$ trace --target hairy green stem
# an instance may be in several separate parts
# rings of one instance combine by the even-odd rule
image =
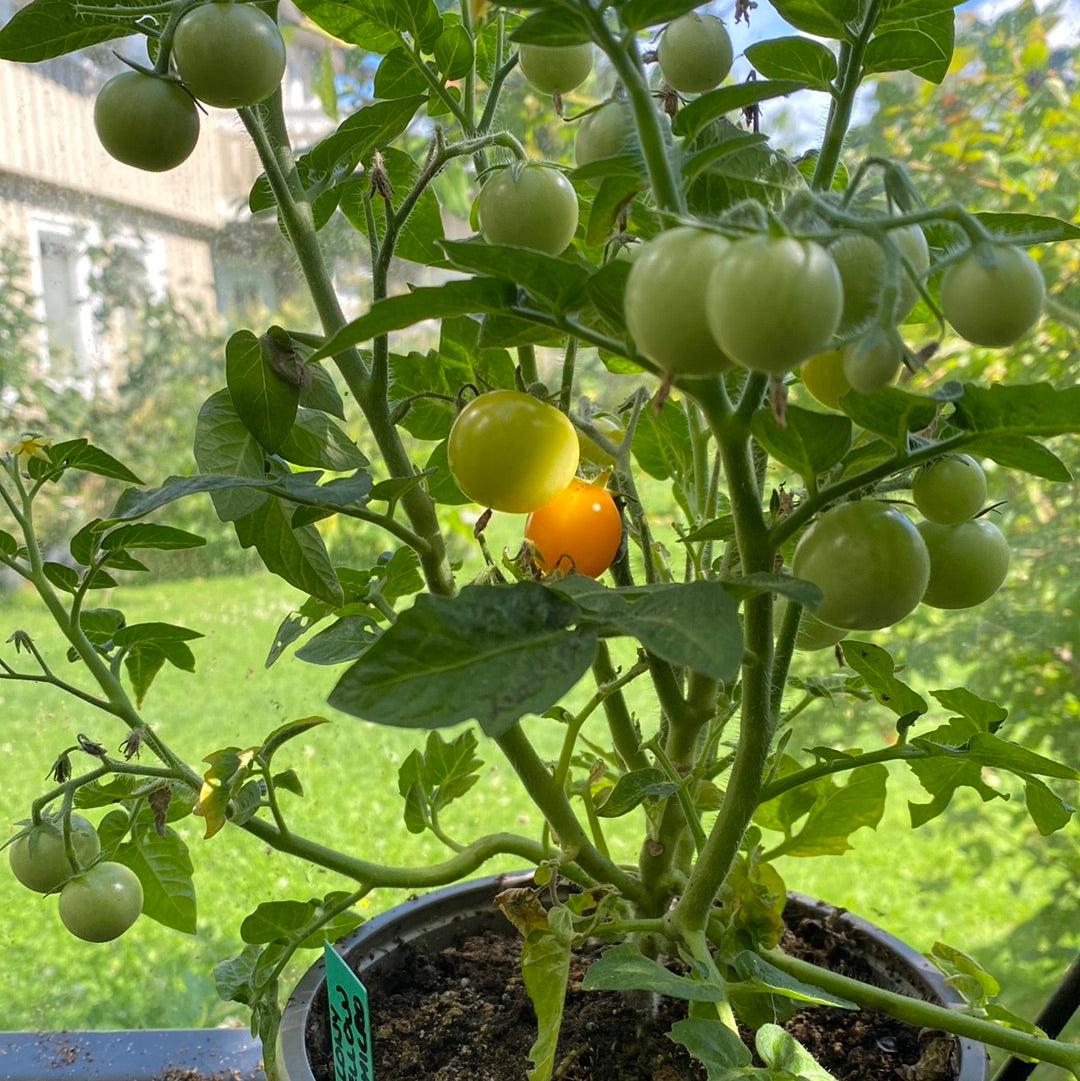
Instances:
[[[800,980],[857,1003],[864,1008],[874,1009],[920,1028],[938,1029],[1001,1048],[1015,1055],[1032,1058],[1059,1066],[1080,1078],[1080,1047],[1044,1037],[1032,1035],[941,1006],[869,985],[790,956],[779,950],[767,950],[761,955],[776,967]]]

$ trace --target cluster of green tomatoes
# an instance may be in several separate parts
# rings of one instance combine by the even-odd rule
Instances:
[[[286,49],[276,21],[252,4],[216,0],[190,8],[177,22],[170,51],[175,74],[133,68],[110,79],[99,92],[94,107],[94,123],[99,140],[108,153],[121,162],[148,171],[161,172],[177,167],[190,156],[198,140],[200,125],[197,101],[220,108],[238,108],[262,102],[279,87],[285,69]]]
[[[77,868],[70,861],[64,839],[62,819],[46,817],[36,824],[26,822],[24,830],[9,842],[9,863],[14,876],[27,888],[42,894],[59,894],[58,909],[63,924],[75,936],[88,942],[105,942],[117,938],[134,924],[142,911],[143,891],[136,873],[123,863],[99,859],[102,844],[91,822],[74,813],[70,818],[70,841]]]

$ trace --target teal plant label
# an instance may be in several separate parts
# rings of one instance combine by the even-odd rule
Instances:
[[[329,943],[325,943],[324,951],[334,1067],[336,1081],[373,1081],[373,1066],[371,1052],[370,1018],[366,988]]]

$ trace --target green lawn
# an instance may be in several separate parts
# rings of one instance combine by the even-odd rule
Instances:
[[[1078,927],[1039,914],[1061,896],[1061,875],[1023,856],[1038,840],[1005,802],[979,806],[974,796],[957,798],[954,809],[917,832],[906,829],[906,800],[919,794],[913,779],[895,772],[886,830],[857,833],[853,852],[814,860],[782,859],[780,866],[790,888],[825,897],[885,926],[924,951],[939,938],[973,953],[1008,983],[1007,1006],[1033,1011],[1080,946]],[[58,921],[55,898],[39,898],[0,873],[0,902],[6,915],[0,934],[6,962],[0,976],[6,1028],[199,1026],[243,1018],[242,1012],[217,1000],[210,975],[213,964],[239,950],[239,920],[262,899],[311,896],[344,885],[333,876],[273,853],[232,827],[203,843],[198,819],[179,823],[196,863],[200,935],[188,937],[145,920],[116,942],[100,947],[71,939]],[[130,621],[163,619],[205,632],[195,644],[197,675],[164,671],[148,695],[145,714],[192,763],[219,747],[251,745],[284,721],[320,713],[336,672],[284,659],[268,671],[262,664],[274,631],[297,597],[289,588],[263,577],[193,581],[130,588],[105,603],[121,605]],[[424,737],[416,732],[382,729],[340,715],[291,744],[275,761],[298,769],[308,796],[290,802],[296,830],[389,863],[433,862],[444,855],[438,844],[404,833],[397,789],[396,766]],[[35,684],[0,683],[4,783],[0,787],[0,817],[10,823],[25,816],[56,753],[80,731],[114,748],[123,734],[100,716]],[[459,837],[490,829],[536,830],[539,826],[493,747],[485,747],[489,774],[445,821]],[[60,670],[65,663],[31,597],[18,593],[0,600],[0,641],[17,628],[29,631]],[[837,724],[823,703],[804,712],[793,748],[824,741],[820,728]],[[868,741],[889,719],[877,706],[862,706],[851,742]],[[552,721],[534,723],[553,751],[560,733]],[[372,910],[395,900],[380,895]],[[1,653],[11,663],[12,646]]]

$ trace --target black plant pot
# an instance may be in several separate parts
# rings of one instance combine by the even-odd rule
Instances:
[[[375,917],[337,943],[338,952],[362,979],[393,970],[410,951],[401,947],[421,946],[438,951],[474,934],[492,930],[510,935],[517,933],[491,900],[504,888],[531,883],[531,872],[491,876],[448,886],[409,900]],[[963,1006],[963,1000],[945,983],[942,974],[913,948],[869,922],[821,901],[793,893],[788,896],[786,913],[830,921],[861,947],[863,957],[880,986],[943,1006]],[[321,958],[304,975],[286,1004],[279,1033],[278,1065],[283,1081],[315,1081],[308,1059],[308,1041],[317,1022],[313,1017],[313,1004],[327,1000],[324,963]],[[960,1038],[956,1081],[986,1081],[988,1062],[983,1044]]]

